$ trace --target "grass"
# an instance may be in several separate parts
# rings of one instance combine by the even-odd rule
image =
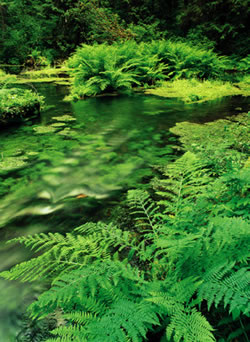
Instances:
[[[217,99],[226,96],[238,95],[242,95],[246,96],[250,94],[245,90],[239,88],[230,83],[217,80],[208,80],[200,81],[196,79],[180,79],[172,81],[166,81],[160,84],[160,86],[154,89],[147,89],[145,94],[150,94],[168,98],[179,98],[183,101],[187,103],[202,102]]]

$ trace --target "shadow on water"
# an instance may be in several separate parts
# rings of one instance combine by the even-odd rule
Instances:
[[[74,224],[82,223],[86,218],[98,212],[98,206],[104,206],[107,199],[126,188],[135,187],[140,181],[141,187],[146,186],[146,181],[152,177],[152,165],[165,164],[174,158],[176,153],[172,145],[179,144],[169,131],[177,122],[188,121],[198,123],[204,123],[249,110],[250,98],[233,97],[200,104],[186,104],[174,99],[163,99],[158,97],[138,95],[127,97],[98,97],[70,103],[62,101],[69,89],[62,86],[51,84],[35,84],[35,88],[41,95],[45,96],[47,108],[43,112],[39,121],[16,127],[11,127],[1,131],[0,152],[0,222],[2,242],[0,246],[2,270],[30,257],[26,250],[16,246],[7,247],[2,241],[21,235],[47,231],[67,231]],[[1,294],[0,299],[1,308],[0,313],[1,318],[0,335],[6,337],[0,341],[11,341],[10,335],[14,336],[19,329],[17,325],[18,315],[34,294],[27,286],[0,281]]]

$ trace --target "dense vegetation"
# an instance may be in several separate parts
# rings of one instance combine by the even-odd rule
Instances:
[[[174,79],[191,79],[195,78],[201,81],[208,79],[232,80],[236,81],[242,78],[244,73],[249,71],[249,57],[243,59],[236,63],[238,72],[236,75],[229,75],[227,71],[232,67],[233,61],[226,57],[220,56],[211,50],[206,50],[200,47],[196,47],[188,42],[165,40],[155,40],[149,43],[137,43],[133,41],[122,43],[91,45],[84,45],[77,49],[76,53],[68,61],[69,72],[73,78],[72,93],[72,98],[80,98],[86,95],[95,95],[100,93],[117,91],[124,92],[130,92],[134,86],[152,87],[160,81]],[[228,94],[218,89],[222,96]],[[230,96],[230,87],[224,87],[228,88]]]
[[[68,0],[64,1],[42,0],[0,0],[0,18],[1,32],[0,43],[1,47],[0,56],[0,63],[36,65],[50,63],[54,60],[67,57],[80,43],[107,42],[134,38],[138,41],[148,41],[161,38],[175,36],[187,37],[196,44],[204,44],[209,47],[215,47],[217,51],[227,54],[239,55],[245,57],[249,52],[249,41],[248,20],[250,8],[248,0],[218,0],[210,2],[201,0],[176,1],[152,0],[118,0]]]
[[[38,256],[1,274],[6,278],[32,282],[45,279],[52,285],[30,306],[29,311],[33,319],[42,318],[54,322],[53,336],[48,341],[138,341],[146,340],[200,342],[241,340],[247,341],[249,309],[249,294],[247,264],[249,253],[248,235],[249,229],[249,217],[247,192],[249,179],[248,150],[248,115],[243,115],[227,120],[223,120],[207,125],[195,125],[190,127],[180,124],[173,128],[174,133],[180,134],[185,153],[174,162],[166,164],[147,190],[129,190],[123,204],[125,212],[131,211],[132,220],[128,226],[120,221],[127,220],[126,216],[115,217],[113,222],[106,216],[102,222],[88,222],[65,235],[60,232],[19,237],[10,242],[19,242],[32,249]],[[216,132],[216,138],[211,140],[211,132]]]
[[[150,124],[140,132],[144,122],[134,128],[126,124],[127,117],[109,115],[100,112],[94,117],[82,106],[80,122],[66,112],[51,115],[49,123],[30,122],[19,129],[1,130],[0,153],[0,226],[8,243],[18,249],[21,245],[30,250],[28,257],[3,263],[4,271],[0,273],[3,296],[12,292],[13,298],[4,311],[14,313],[13,332],[7,331],[3,338],[16,342],[146,342],[247,342],[250,328],[249,283],[249,114],[238,108],[241,114],[201,125],[180,120],[168,131],[164,125],[155,133]],[[88,96],[111,93],[130,94],[137,92],[181,99],[190,110],[200,103],[225,96],[250,94],[250,60],[248,26],[249,0],[180,0],[174,1],[146,0],[0,0],[1,49],[0,54],[0,127],[11,121],[15,123],[40,112],[45,99],[35,92],[21,87],[34,82],[54,82],[58,85],[70,85],[70,93],[66,98],[72,107]],[[161,115],[164,109],[154,110],[147,104],[143,115]],[[130,110],[134,123],[141,120],[132,104]],[[19,294],[14,285],[25,282]],[[35,234],[29,234],[29,227],[34,227]],[[177,115],[184,108],[176,106]]]

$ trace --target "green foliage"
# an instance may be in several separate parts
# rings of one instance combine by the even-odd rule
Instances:
[[[136,3],[126,0],[119,1],[115,0],[83,0],[47,1],[37,0],[31,1],[17,0],[1,0],[0,4],[1,44],[0,61],[5,64],[12,65],[16,72],[20,71],[24,65],[31,67],[50,63],[59,58],[66,58],[80,43],[99,43],[129,40],[133,37],[137,42],[179,36],[187,38],[197,45],[210,49],[215,47],[218,51],[228,54],[235,54],[245,57],[249,52],[249,39],[247,29],[249,10],[248,0],[233,0],[205,2],[201,0],[194,0],[186,1],[180,0],[167,2],[162,0],[137,0]]]
[[[14,239],[10,242],[19,242],[32,249],[37,256],[16,266],[9,271],[2,272],[1,276],[7,279],[20,279],[24,281],[32,281],[45,278],[51,282],[51,287],[46,291],[29,307],[32,318],[42,318],[59,311],[63,325],[51,331],[56,336],[48,341],[110,341],[144,341],[159,328],[167,341],[200,342],[211,342],[216,340],[217,332],[216,317],[219,309],[221,315],[232,315],[235,326],[239,328],[239,320],[244,322],[249,315],[249,273],[246,267],[246,263],[249,256],[249,223],[240,217],[232,217],[227,210],[228,203],[233,193],[246,191],[246,187],[241,187],[228,180],[228,186],[222,188],[218,185],[225,182],[227,177],[233,177],[233,171],[214,177],[210,166],[206,160],[201,159],[202,154],[187,152],[180,158],[166,166],[160,179],[154,181],[155,193],[151,196],[143,190],[130,190],[128,194],[128,204],[135,222],[135,230],[121,230],[112,224],[98,223],[87,223],[64,235],[59,233],[38,234]],[[241,338],[245,338],[243,328]]]
[[[22,118],[28,117],[35,114],[35,113],[39,113],[40,109],[44,102],[43,97],[29,90],[23,90],[15,88],[10,89],[6,89],[2,88],[4,89],[0,89],[0,123],[9,123],[11,120],[15,122],[15,120]]]
[[[233,272],[233,269],[236,263],[232,262],[234,263],[216,266],[215,268],[210,270],[204,277],[204,282],[200,288],[198,292],[198,297],[203,298],[207,301],[208,309],[210,309],[212,302],[217,308],[221,301],[225,302],[224,303],[224,308],[230,305],[229,312],[232,313],[234,318],[237,318],[242,311],[247,317],[250,313],[250,309],[247,303],[250,298],[249,288],[250,276],[247,268],[243,267]]]
[[[105,44],[95,45],[84,45],[78,49],[76,53],[69,59],[68,64],[73,79],[72,96],[78,98],[87,95],[94,95],[105,92],[116,91],[131,91],[133,86],[153,85],[158,81],[168,78],[188,78],[195,77],[204,79],[222,76],[227,62],[225,58],[219,56],[211,50],[207,51],[184,42],[164,40],[147,43],[137,43],[134,41],[130,41],[122,43],[117,43],[109,46]]]
[[[1,63],[19,65],[19,71],[25,63],[29,66],[33,67],[39,64],[50,63],[56,58],[60,57],[64,57],[70,53],[83,38],[87,32],[82,32],[82,28],[87,24],[84,18],[85,13],[81,7],[81,2],[68,0],[63,2],[55,2],[51,0],[42,1],[40,0],[33,1],[32,3],[21,0],[13,0],[6,2],[1,0],[0,7],[2,34],[0,39],[3,47],[0,54]]]
[[[153,181],[153,185],[156,190],[156,194],[165,198],[158,203],[164,206],[167,213],[175,217],[187,206],[187,202],[198,196],[198,194],[203,192],[204,188],[209,183],[210,179],[205,163],[197,158],[193,153],[187,152],[174,163],[167,165],[162,174],[167,178]]]
[[[176,18],[176,20],[179,30],[186,33],[193,30],[214,41],[217,49],[225,51],[228,54],[236,53],[240,55],[246,55],[249,51],[249,37],[247,31],[247,27],[249,12],[248,0],[225,0],[227,1],[218,0],[209,2],[200,0],[192,0],[187,2],[183,1],[178,1],[179,7]]]
[[[152,53],[156,54],[161,61],[166,65],[167,65],[168,77],[173,78],[190,78],[194,77],[202,79],[221,77],[224,69],[227,67],[227,59],[218,55],[210,49],[210,50],[195,46],[189,41],[168,40],[166,41],[162,40],[152,42],[150,49]]]
[[[136,25],[132,23],[128,25],[129,30],[131,30],[135,40],[138,42],[144,41],[145,42],[149,42],[153,40],[157,40],[166,38],[167,32],[162,32],[159,28],[160,22],[156,20],[152,24],[142,23]]]

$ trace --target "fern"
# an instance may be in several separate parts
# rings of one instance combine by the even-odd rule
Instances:
[[[136,342],[142,341],[146,336],[147,331],[154,325],[159,325],[159,320],[156,313],[152,309],[152,305],[145,303],[137,303],[126,300],[119,300],[113,305],[99,321],[91,323],[89,326],[89,335],[91,341],[96,342],[101,340],[107,342],[111,340],[114,341],[121,342],[129,340]]]
[[[159,207],[154,204],[149,195],[146,191],[140,190],[130,190],[129,192],[128,190],[127,200],[132,213],[135,218],[136,222],[136,226],[144,228],[141,230],[144,232],[152,231],[153,233],[157,227],[157,214]]]
[[[206,227],[195,233],[192,233],[179,230],[178,232],[172,230],[171,228],[163,230],[161,234],[155,243],[158,249],[155,255],[162,260],[162,263],[167,262],[170,268],[174,268],[174,274],[177,279],[185,274],[187,276],[196,275],[202,277],[204,270],[207,271],[225,260],[232,262],[236,261],[241,263],[246,261],[249,255],[249,224],[238,218],[216,218]]]
[[[88,311],[98,313],[105,311],[105,305],[120,297],[129,293],[131,287],[133,288],[135,280],[139,283],[143,284],[144,280],[137,270],[127,266],[117,261],[103,261],[94,263],[82,269],[77,269],[60,275],[53,281],[51,289],[50,289],[39,297],[38,301],[33,303],[30,308],[33,316],[46,315],[54,310],[58,307],[60,307],[64,310],[69,309],[75,305],[79,304],[82,310],[84,308]],[[100,296],[102,299],[104,303],[97,301],[96,296]],[[123,283],[124,278],[128,280]],[[128,279],[131,283],[130,285]]]
[[[188,201],[193,200],[199,196],[204,190],[206,186],[211,180],[209,176],[209,173],[203,162],[198,159],[192,152],[187,152],[175,162],[167,165],[163,173],[166,178],[158,180],[158,178],[152,183],[157,195],[164,198],[157,203],[165,207],[165,212],[172,216],[177,217],[183,208],[188,206]]]
[[[249,315],[249,274],[246,267],[249,256],[249,225],[247,220],[227,214],[229,210],[222,208],[232,202],[233,193],[246,201],[247,187],[245,166],[236,178],[235,171],[214,180],[210,174],[209,165],[193,153],[187,152],[178,160],[164,167],[164,177],[154,181],[156,202],[145,190],[129,190],[127,201],[136,226],[123,231],[111,223],[87,223],[64,235],[59,233],[37,234],[33,236],[21,237],[10,241],[21,243],[37,254],[33,259],[15,266],[9,271],[2,272],[1,276],[7,279],[19,279],[23,281],[32,281],[43,278],[51,282],[49,288],[30,305],[29,311],[32,318],[56,317],[56,312],[60,312],[60,320],[64,323],[53,330],[54,338],[47,340],[60,342],[77,341],[89,341],[144,342],[151,334],[165,333],[165,340],[176,342],[213,342],[218,335],[216,323],[221,315],[232,315],[235,326],[232,334],[242,333],[241,318],[246,319]]]
[[[19,279],[23,281],[33,281],[45,277],[54,277],[62,272],[68,271],[72,269],[80,269],[92,262],[96,260],[107,260],[111,258],[111,252],[117,251],[121,253],[124,248],[136,248],[136,244],[130,233],[126,231],[124,232],[111,225],[106,225],[102,223],[94,224],[89,223],[75,229],[75,233],[84,232],[84,235],[68,233],[64,236],[59,233],[37,234],[30,236],[17,238],[8,242],[19,242],[37,252],[44,250],[43,254],[26,262],[17,265],[9,271],[2,272],[1,276],[7,279]]]
[[[179,341],[188,342],[194,342],[192,341],[201,342],[209,342],[216,341],[212,333],[212,328],[204,316],[202,316],[200,312],[198,312],[194,309],[190,310],[178,311],[174,314],[168,327],[167,326],[166,334],[168,341],[173,337],[173,342],[181,342]]]
[[[171,336],[173,337],[173,341],[183,341],[188,342],[195,341],[199,342],[207,341],[211,342],[215,340],[212,333],[213,329],[204,316],[193,307],[190,302],[202,282],[193,277],[190,277],[176,283],[171,282],[171,280],[164,281],[165,288],[165,292],[152,292],[150,297],[147,300],[154,303],[159,306],[161,312],[165,312],[169,317],[169,321],[166,327],[166,332],[167,340],[171,340]]]
[[[223,300],[225,309],[228,304],[229,306],[229,312],[233,314],[235,319],[241,313],[248,316],[250,313],[250,292],[249,288],[250,282],[250,276],[249,272],[247,268],[243,267],[237,270],[237,266],[236,268],[234,263],[229,264],[227,263],[222,265],[216,266],[208,271],[203,278],[204,280],[203,284],[200,287],[198,293],[198,297],[200,301],[205,299],[207,302],[208,309],[210,309],[212,304],[214,304],[216,308]]]

